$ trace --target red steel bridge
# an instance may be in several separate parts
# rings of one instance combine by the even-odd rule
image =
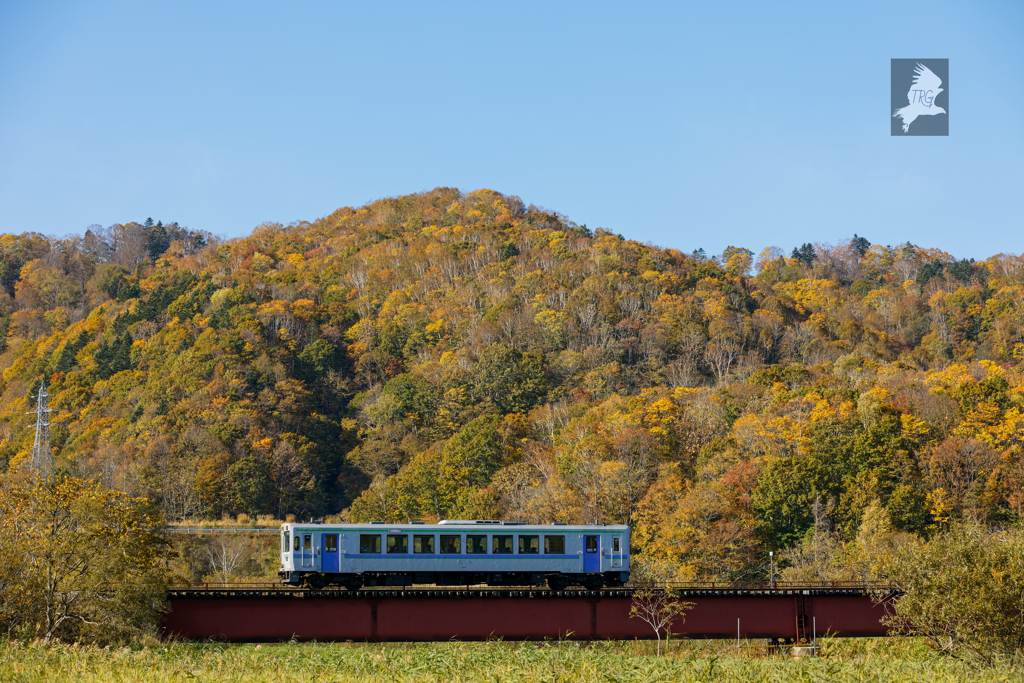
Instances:
[[[552,591],[533,588],[423,588],[347,590],[343,589],[303,590],[276,584],[201,584],[170,589],[170,608],[163,625],[164,632],[186,639],[210,639],[247,642],[288,640],[347,641],[420,641],[504,639],[513,640],[654,638],[654,631],[639,618],[629,618],[636,588]],[[673,634],[693,638],[773,638],[805,643],[826,634],[842,637],[885,636],[888,630],[881,622],[894,595],[885,584],[843,583],[792,584],[779,583],[679,584],[668,586],[679,599],[694,603],[691,609],[671,626]]]

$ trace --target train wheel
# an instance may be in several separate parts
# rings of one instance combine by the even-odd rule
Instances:
[[[344,585],[347,590],[354,591],[358,590],[362,587],[363,583],[362,578],[351,578],[344,582],[343,586]]]
[[[559,576],[550,576],[547,580],[549,588],[553,591],[564,591],[568,585],[568,581],[565,577]]]
[[[604,585],[604,578],[600,576],[588,576],[583,582],[584,586],[589,590],[600,590]]]
[[[306,581],[310,588],[315,589],[322,589],[326,584],[326,580],[324,576],[320,574],[312,574],[307,577]]]

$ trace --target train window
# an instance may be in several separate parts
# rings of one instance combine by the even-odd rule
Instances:
[[[298,553],[301,549],[301,542],[300,538],[297,534],[294,538],[294,551]]]
[[[494,535],[492,538],[492,554],[512,554],[513,550],[513,539],[512,535]]]
[[[331,553],[337,552],[338,548],[338,536],[335,534],[324,534],[324,552]]]
[[[303,549],[311,551],[312,549],[312,536],[309,534],[305,534],[304,537]]]
[[[539,554],[539,535],[519,535],[519,554]]]
[[[443,554],[457,554],[461,553],[461,535],[440,535],[440,552]]]
[[[360,534],[360,553],[373,554],[381,552],[381,542],[380,535],[376,534]]]
[[[598,540],[597,536],[587,536],[585,548],[587,553],[597,553]]]
[[[408,553],[408,535],[387,535],[387,553],[392,554],[404,554]]]
[[[285,531],[283,535],[282,548],[282,553],[288,553],[290,546],[290,531]]]
[[[615,552],[619,552],[620,550],[620,538],[614,536],[613,541],[613,551]]]
[[[564,554],[565,546],[565,537],[562,535],[545,535],[544,540],[544,554]]]
[[[413,553],[424,554],[434,554],[434,535],[414,535],[413,548]]]
[[[467,535],[466,540],[466,554],[486,554],[487,550],[487,535]]]

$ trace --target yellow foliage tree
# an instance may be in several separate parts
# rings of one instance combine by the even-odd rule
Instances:
[[[0,584],[6,584],[0,594],[0,616],[8,632],[50,640],[114,642],[139,636],[144,630],[156,628],[165,600],[165,542],[157,535],[163,521],[147,512],[148,501],[106,489],[96,482],[67,478],[49,482],[34,477],[28,480],[8,480],[0,486],[0,546],[3,550]]]

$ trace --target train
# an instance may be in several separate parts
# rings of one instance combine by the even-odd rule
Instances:
[[[436,524],[415,523],[397,524],[374,522],[361,524],[287,523],[281,526],[281,566],[278,574],[284,584],[316,588],[334,585],[356,590],[365,586],[460,585],[519,586],[546,586],[555,591],[577,586],[593,590],[624,585],[630,578],[630,531],[628,525],[572,525],[557,523],[542,525],[490,520],[443,520]]]

